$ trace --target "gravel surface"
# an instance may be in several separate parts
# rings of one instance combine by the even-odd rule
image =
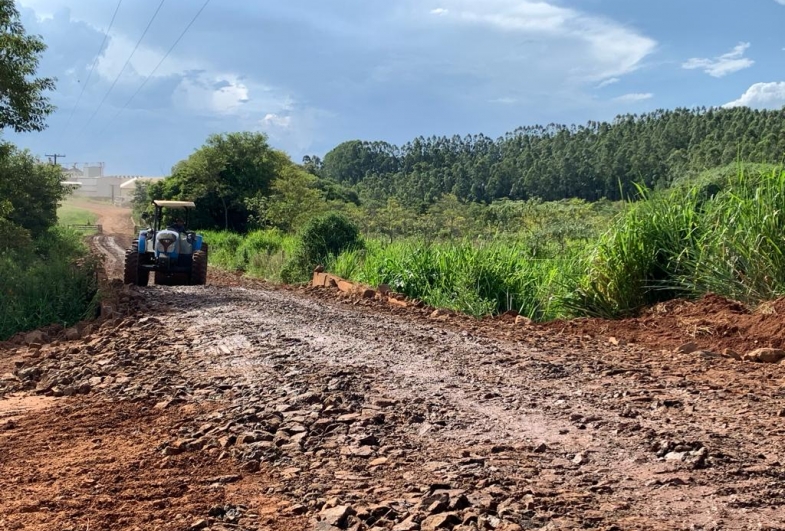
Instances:
[[[123,502],[128,528],[192,529],[394,529],[399,530],[636,529],[785,529],[785,447],[785,365],[741,362],[706,352],[670,353],[543,331],[485,334],[464,325],[462,319],[395,316],[377,309],[292,291],[237,286],[127,288],[120,302],[136,313],[72,332],[71,339],[10,349],[0,362],[0,395],[54,397],[63,411],[40,416],[47,424],[35,423],[34,414],[0,417],[0,445],[9,449],[0,460],[0,516],[0,529],[46,529],[61,521],[109,525],[121,502],[111,500],[112,473],[123,487],[128,476],[109,469],[90,488],[109,498],[101,505],[89,496],[69,504],[52,494],[56,484],[29,463],[51,461],[55,477],[68,459],[54,459],[34,434],[74,432],[74,440],[59,451],[84,455],[95,412],[106,418],[93,433],[117,424],[129,438],[117,443],[116,468],[143,461],[134,478],[143,485],[193,478],[193,492],[168,488],[165,503],[151,504],[137,492]],[[203,475],[219,486],[194,498]],[[30,488],[21,494],[16,483],[21,476]],[[35,498],[20,510],[20,496]]]

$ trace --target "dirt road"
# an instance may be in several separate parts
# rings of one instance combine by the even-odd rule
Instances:
[[[288,291],[210,285],[206,287],[153,287],[128,293],[140,312],[124,320],[110,321],[76,341],[9,352],[0,364],[0,372],[15,371],[0,381],[0,392],[63,396],[46,412],[16,418],[0,435],[0,529],[87,529],[372,529],[785,529],[785,428],[785,366],[748,364],[711,356],[654,353],[639,346],[613,347],[578,336],[535,333],[521,340],[491,339],[450,322],[387,315],[375,309],[317,299]]]
[[[106,258],[104,266],[109,278],[122,278],[122,271],[124,263],[124,250],[129,247],[133,238],[134,226],[131,216],[131,208],[116,206],[108,202],[76,197],[72,197],[67,200],[70,205],[92,212],[97,216],[97,224],[102,225],[102,232],[93,236],[91,240],[94,249]]]
[[[131,208],[116,206],[108,202],[76,197],[70,197],[67,202],[73,206],[79,208],[95,213],[98,219],[97,223],[102,225],[103,234],[120,238],[131,238],[133,231],[133,223],[131,219]],[[123,244],[123,240],[118,243]]]
[[[785,529],[785,366],[743,363],[706,352],[679,354],[585,335],[591,321],[541,327],[478,323],[458,316],[438,318],[299,291],[274,289],[220,274],[206,287],[127,288],[120,302],[134,311],[129,315],[77,330],[79,338],[5,350],[0,358],[0,498],[0,529],[336,530],[391,529],[398,531],[568,529]],[[95,241],[112,268],[121,245],[106,234]],[[674,310],[664,322],[695,324],[688,315]],[[766,316],[766,329],[775,329],[777,311]],[[652,316],[645,318],[647,338],[656,330]],[[725,314],[741,323],[741,314]],[[739,344],[739,327],[731,340]]]

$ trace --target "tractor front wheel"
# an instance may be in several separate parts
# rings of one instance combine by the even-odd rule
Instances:
[[[138,286],[147,286],[149,282],[150,271],[146,269],[138,268]]]

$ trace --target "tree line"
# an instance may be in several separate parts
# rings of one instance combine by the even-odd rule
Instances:
[[[408,205],[430,204],[447,194],[455,195],[459,200],[488,203],[500,199],[525,200],[535,198],[550,201],[573,198],[595,201],[603,198],[617,200],[634,195],[639,184],[651,189],[668,187],[676,180],[737,161],[764,163],[780,163],[785,152],[785,111],[755,110],[745,107],[722,109],[704,108],[661,110],[641,115],[621,115],[611,122],[592,122],[579,126],[551,125],[522,127],[498,139],[482,135],[418,138],[402,146],[386,143],[355,140],[342,143],[326,154],[324,158],[306,156],[303,161],[304,168],[314,174],[354,189],[365,199],[379,201],[393,197]]]
[[[214,135],[190,156],[174,166],[171,177],[143,192],[136,204],[144,207],[150,198],[196,199],[199,208],[197,225],[203,228],[220,228],[243,232],[257,228],[276,227],[291,233],[316,215],[333,209],[363,221],[364,228],[389,235],[434,232],[411,221],[426,215],[441,219],[447,211],[463,218],[509,211],[512,207],[502,202],[521,203],[524,211],[528,202],[550,202],[577,199],[590,202],[635,198],[642,189],[664,189],[709,170],[726,167],[736,162],[780,164],[785,153],[785,111],[764,111],[745,108],[658,111],[646,114],[618,116],[613,122],[590,122],[584,126],[547,125],[521,128],[495,140],[483,135],[417,138],[401,147],[384,142],[348,141],[337,146],[323,157],[307,156],[297,165],[284,153],[271,147],[265,134],[245,132]],[[494,205],[501,202],[500,207],[480,215],[469,207],[474,204]],[[447,232],[465,234],[464,229]]]

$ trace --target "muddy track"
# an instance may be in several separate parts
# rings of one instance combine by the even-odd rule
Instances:
[[[101,254],[104,258],[104,268],[108,278],[122,278],[125,259],[125,249],[118,244],[115,236],[111,235],[100,234],[92,237],[92,244],[97,252]]]
[[[294,529],[425,529],[441,520],[444,529],[785,529],[785,428],[785,366],[746,364],[711,356],[654,353],[638,346],[612,347],[583,338],[535,334],[521,342],[492,339],[434,322],[419,322],[284,291],[212,286],[204,287],[152,287],[132,292],[142,311],[134,318],[109,323],[83,340],[45,348],[42,359],[26,359],[17,371],[19,388],[56,396],[88,389],[89,395],[67,400],[79,403],[140,403],[177,421],[146,440],[149,451],[167,456],[174,468],[196,459],[218,464],[232,462],[244,479],[290,504],[265,525]],[[170,506],[154,510],[141,503],[128,505],[165,522]],[[240,522],[241,529],[266,529],[256,518]],[[222,519],[204,514],[193,514],[219,529]],[[50,526],[46,514],[33,511],[27,518]],[[81,514],[100,519],[101,510],[81,507]],[[0,508],[13,502],[5,488]],[[23,444],[19,433],[3,444]],[[7,462],[0,467],[0,477],[9,471]],[[253,505],[252,498],[240,499],[240,504]]]

